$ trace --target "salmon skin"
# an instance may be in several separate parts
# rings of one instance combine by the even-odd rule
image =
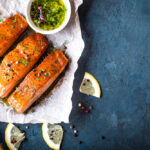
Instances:
[[[1,24],[0,25],[0,57],[3,56],[3,55],[13,44],[18,38],[25,30],[28,26],[28,24],[24,17],[18,14],[15,15],[9,18]]]
[[[24,78],[27,73],[32,69],[35,64],[46,50],[48,46],[48,42],[43,35],[37,33],[28,37],[18,44],[16,48],[7,54],[4,58],[1,65],[0,66],[0,97],[3,98],[8,96],[9,94],[13,89],[20,81],[20,80]]]
[[[63,51],[58,50],[48,55],[44,60],[37,68],[32,70],[26,77],[24,80],[19,86],[12,94],[8,99],[8,103],[13,106],[16,110],[16,111],[20,113],[24,113],[42,94],[48,89],[57,78],[63,71],[67,65],[69,61],[68,60],[62,52]]]

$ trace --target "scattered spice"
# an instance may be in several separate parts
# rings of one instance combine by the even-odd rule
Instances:
[[[30,128],[28,127],[30,126],[26,126],[26,129]]]
[[[22,94],[22,91],[18,89],[20,88],[16,87],[16,91],[20,94]]]
[[[7,74],[5,74],[5,77],[7,81],[13,77]]]
[[[22,47],[24,47],[24,44],[21,42]]]
[[[75,132],[74,137],[77,137],[79,135],[76,133]]]
[[[35,89],[35,86],[31,86],[32,89]]]
[[[24,50],[25,52],[28,48],[28,47],[27,45]]]
[[[87,110],[86,109],[85,113],[89,113],[91,111]]]
[[[71,125],[70,128],[71,129],[75,128],[75,126],[73,125]]]
[[[89,106],[89,109],[92,110],[93,108],[93,106]]]
[[[18,62],[19,63],[21,63],[23,59],[19,59]]]
[[[105,137],[106,136],[101,136],[101,140],[102,138],[104,141]]]
[[[42,74],[38,73],[38,77],[42,76],[40,75]]]
[[[83,110],[86,108],[83,106],[80,108]]]
[[[13,144],[17,142],[16,140],[12,140],[11,143],[13,143]]]
[[[78,103],[78,107],[81,107],[83,105],[80,103]]]
[[[6,39],[6,37],[2,34],[0,34],[0,39]]]
[[[8,64],[7,63],[7,67],[10,67],[12,65]]]
[[[34,53],[35,51],[39,52],[39,50],[37,50],[35,46],[32,47],[34,48],[33,51]]]
[[[38,81],[40,81],[40,79],[38,78],[35,79]]]
[[[78,144],[82,144],[82,141],[78,141]]]
[[[29,60],[25,60],[23,64],[23,65],[27,67],[27,66],[29,62]]]
[[[15,26],[13,25],[11,25],[11,28],[15,28]]]
[[[17,22],[17,19],[16,16],[12,22],[15,23]]]
[[[44,76],[47,76],[49,74],[46,72],[45,71]]]
[[[74,130],[74,133],[77,133],[78,131],[79,130]]]

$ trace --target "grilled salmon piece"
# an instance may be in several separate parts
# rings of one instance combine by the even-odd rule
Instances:
[[[37,33],[28,37],[18,44],[16,48],[7,54],[4,58],[1,65],[0,66],[0,97],[2,97],[3,98],[8,96],[8,95],[19,82],[20,80],[24,78],[27,73],[32,69],[35,64],[39,59],[47,48],[48,46],[48,42],[42,34]]]
[[[9,18],[1,24],[0,25],[0,57],[3,56],[3,55],[12,45],[25,30],[28,26],[28,24],[24,17],[18,14],[15,15]]]
[[[8,99],[8,103],[13,106],[16,110],[16,111],[20,113],[24,113],[42,94],[48,89],[57,78],[63,71],[67,65],[69,61],[68,60],[62,52],[63,51],[58,50],[48,55],[44,60],[37,68],[32,70],[26,77],[24,80],[19,86],[12,94]]]

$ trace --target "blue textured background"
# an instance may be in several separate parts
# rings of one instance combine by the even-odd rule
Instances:
[[[70,118],[70,122],[75,125],[79,132],[79,136],[75,138],[73,135],[73,131],[70,129],[68,124],[62,124],[65,130],[64,138],[62,146],[62,150],[140,150],[150,150],[150,68],[150,0],[84,0],[84,4],[80,7],[79,12],[83,37],[85,41],[85,49],[79,61],[79,67],[75,75],[73,100],[73,109]],[[27,139],[22,145],[20,149],[23,150],[47,150],[49,149],[43,140],[41,134],[41,124],[29,125],[30,129],[25,129],[25,125],[18,125],[21,129],[26,131]],[[89,97],[78,92],[78,89],[85,71],[92,73],[97,78],[101,85],[103,94],[100,100],[93,97]],[[78,102],[81,102],[88,106],[93,105],[94,109],[90,114],[86,115],[77,107]],[[4,141],[4,132],[6,125],[5,123],[0,123],[0,141],[2,141],[6,149]],[[79,145],[77,140],[82,140],[83,144]],[[105,136],[105,139],[101,139],[101,136]]]

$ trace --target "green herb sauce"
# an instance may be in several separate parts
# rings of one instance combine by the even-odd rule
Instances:
[[[66,8],[62,0],[36,0],[32,2],[31,10],[30,13],[33,23],[38,27],[45,30],[53,30],[59,27],[63,22],[65,18],[66,14]],[[41,13],[44,17],[44,18],[41,22]],[[40,10],[39,8],[41,5],[42,9]]]

